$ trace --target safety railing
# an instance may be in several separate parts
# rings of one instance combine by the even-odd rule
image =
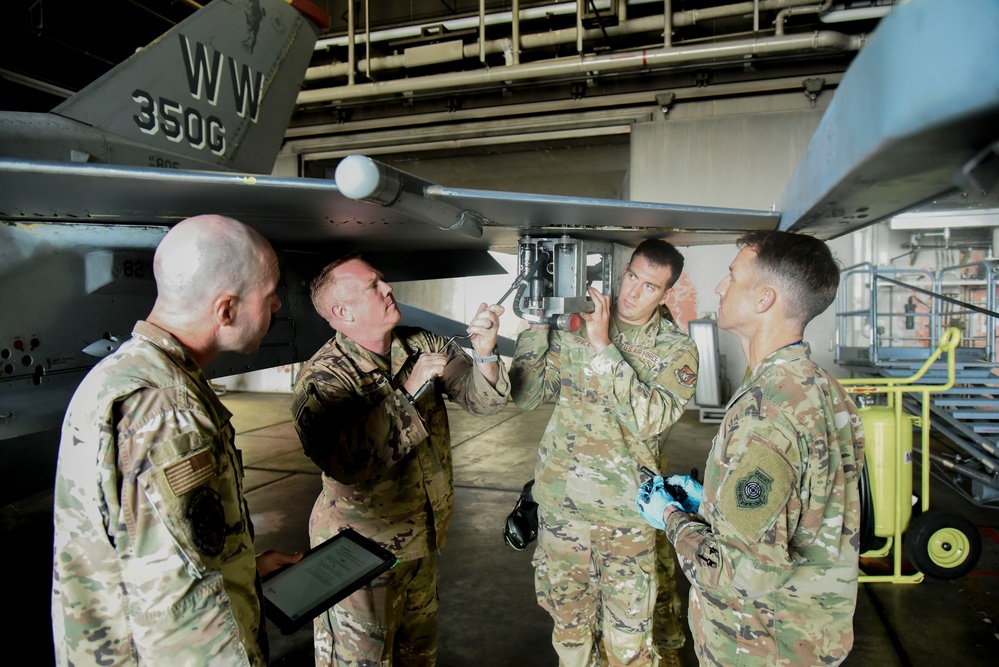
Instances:
[[[837,333],[837,362],[844,365],[857,364],[877,365],[887,361],[920,361],[937,345],[945,328],[958,328],[966,345],[956,353],[961,360],[996,363],[997,305],[995,260],[984,260],[940,269],[936,273],[923,269],[900,268],[862,263],[843,270],[836,301]]]
[[[994,261],[977,261],[941,269],[937,274],[936,290],[946,298],[941,301],[937,317],[938,326],[955,326],[962,329],[964,346],[984,349],[984,358],[992,363],[996,362],[996,317],[987,314],[996,312],[995,265]]]

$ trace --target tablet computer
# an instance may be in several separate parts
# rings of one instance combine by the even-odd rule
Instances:
[[[302,559],[296,563],[278,570],[265,577],[262,582],[265,601],[265,615],[285,634],[293,633],[320,614],[396,564],[396,556],[371,540],[348,528],[306,552]]]

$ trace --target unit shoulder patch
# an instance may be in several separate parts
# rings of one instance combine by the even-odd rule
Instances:
[[[224,548],[226,533],[225,515],[221,496],[216,490],[209,487],[203,487],[193,493],[187,505],[186,512],[195,544],[201,552],[211,556],[217,556],[221,554]]]
[[[768,496],[773,484],[773,479],[758,467],[753,472],[737,481],[736,486],[736,503],[740,508],[749,509],[766,505]]]
[[[777,516],[783,511],[791,494],[796,486],[796,474],[792,464],[769,442],[755,433],[750,436],[740,456],[732,465],[718,492],[717,507],[723,518],[747,544],[756,544],[771,527]]]
[[[697,378],[697,374],[690,366],[685,364],[683,367],[674,371],[675,378],[679,384],[685,387],[690,388],[694,387]]]

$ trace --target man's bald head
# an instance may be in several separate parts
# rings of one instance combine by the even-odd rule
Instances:
[[[255,230],[234,219],[216,215],[201,215],[184,220],[172,228],[158,246],[154,259],[154,274],[157,286],[157,309],[174,321],[189,322],[203,315],[217,295],[223,292],[241,296],[254,284],[262,266],[273,256],[273,251],[265,238]]]

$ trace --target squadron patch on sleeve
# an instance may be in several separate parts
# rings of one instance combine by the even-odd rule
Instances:
[[[774,480],[758,467],[747,476],[738,480],[736,486],[736,502],[739,507],[745,509],[757,508],[765,505]]]
[[[734,461],[717,494],[719,510],[727,523],[749,544],[755,544],[771,527],[779,514],[783,512],[796,483],[796,474],[791,464],[770,441],[753,432],[749,437],[741,455]]]
[[[677,381],[680,385],[690,388],[694,386],[698,374],[690,368],[690,366],[685,364],[682,368],[676,370],[674,374]]]
[[[201,552],[210,556],[217,556],[221,554],[225,545],[226,527],[225,516],[221,496],[217,491],[209,487],[203,487],[193,493],[187,505],[186,514],[190,524],[192,534],[195,544]]]

